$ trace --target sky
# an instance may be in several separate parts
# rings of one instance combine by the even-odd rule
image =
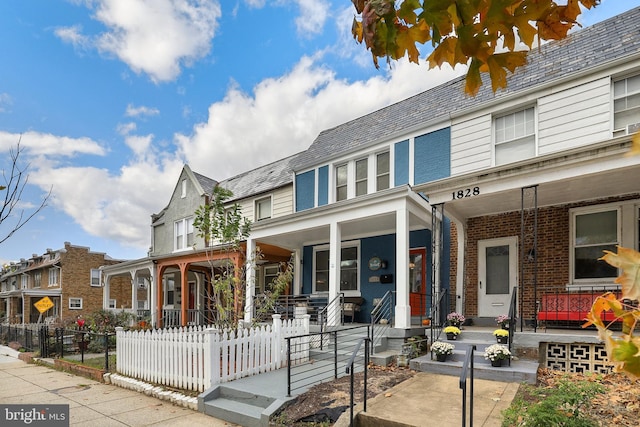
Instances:
[[[51,190],[47,206],[0,246],[0,264],[64,247],[65,242],[103,252],[116,259],[135,259],[145,257],[150,245],[150,217],[166,207],[184,164],[201,174],[219,181],[307,149],[320,132],[396,102],[465,73],[464,67],[433,69],[403,61],[375,69],[368,51],[352,39],[351,26],[355,10],[350,0],[1,0],[0,5],[0,168],[7,179],[11,165],[11,151],[20,143],[19,166],[25,170],[27,180],[18,205],[0,225],[0,240],[13,228],[20,215],[29,216]],[[603,0],[600,6],[581,15],[580,24],[587,26],[640,5],[640,0]]]

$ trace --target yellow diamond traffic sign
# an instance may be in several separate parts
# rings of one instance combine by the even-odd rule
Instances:
[[[41,299],[37,301],[34,305],[38,311],[42,314],[54,306],[54,304],[50,298],[45,296]]]

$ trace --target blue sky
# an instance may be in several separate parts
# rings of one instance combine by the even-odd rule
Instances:
[[[410,96],[459,75],[464,69],[429,70],[403,61],[375,70],[369,53],[353,41],[350,30],[355,11],[349,0],[5,0],[0,5],[0,165],[7,172],[10,149],[20,141],[22,166],[29,164],[29,181],[15,214],[30,214],[43,195],[52,187],[52,198],[44,210],[0,246],[0,264],[63,247],[66,241],[121,259],[143,258],[149,246],[150,215],[164,208],[185,162],[195,171],[219,181],[307,148],[321,131]],[[604,0],[599,7],[584,14],[579,21],[586,26],[640,5],[640,0]],[[4,237],[16,220],[15,215],[0,223],[0,238]]]

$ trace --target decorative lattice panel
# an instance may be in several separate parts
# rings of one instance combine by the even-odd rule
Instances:
[[[588,372],[597,373],[606,373],[610,372],[611,368],[608,362],[604,345],[600,344],[572,343],[546,343],[544,366],[549,369],[580,373]]]

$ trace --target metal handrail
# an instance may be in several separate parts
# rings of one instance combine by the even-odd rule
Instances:
[[[430,325],[431,343],[435,342],[439,339],[443,329],[443,323],[441,320],[445,318],[450,313],[441,313],[441,308],[443,305],[443,300],[448,302],[448,291],[450,291],[446,288],[441,290],[440,294],[438,299],[432,308]],[[447,307],[450,305],[446,302],[445,307]]]
[[[344,303],[344,293],[340,292],[330,301],[329,301],[325,307],[318,311],[318,321],[320,324],[321,331],[324,331],[326,326],[329,315],[329,310],[333,308],[336,304],[335,311],[340,307],[341,322],[339,323],[344,323],[343,312],[342,308]]]
[[[467,409],[466,405],[467,385],[467,373],[470,372],[470,397],[469,408],[470,410],[469,427],[473,427],[473,409],[474,405],[473,401],[474,389],[474,352],[476,349],[476,345],[471,345],[467,350],[462,368],[462,371],[460,375],[459,386],[462,391],[462,427],[466,427],[466,417]]]
[[[392,311],[393,295],[393,291],[387,291],[384,295],[371,311],[370,322],[370,330],[371,352],[374,352],[375,345],[377,338],[381,336],[385,330],[389,328],[392,323],[393,309]],[[383,319],[387,319],[387,324],[383,325],[379,322]]]
[[[353,426],[354,414],[354,371],[353,366],[357,355],[363,342],[365,343],[364,361],[363,396],[363,412],[366,412],[367,408],[367,382],[369,358],[369,353],[370,337],[365,337],[359,340],[346,366],[346,373],[350,375],[350,426]]]
[[[510,304],[508,315],[509,319],[508,328],[509,335],[508,336],[508,348],[511,353],[515,332],[516,330],[517,306],[517,286],[513,287],[513,292]],[[511,358],[509,358],[509,363],[509,367],[511,364]]]

